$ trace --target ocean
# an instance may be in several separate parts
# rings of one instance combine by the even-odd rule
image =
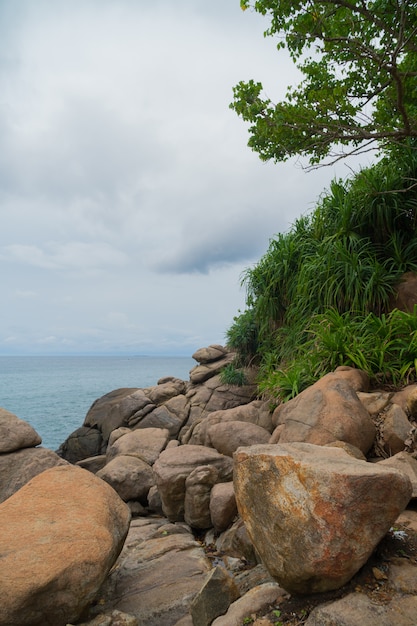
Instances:
[[[190,357],[163,357],[121,356],[117,357],[85,356],[9,356],[0,356],[0,407],[5,408],[30,424],[42,438],[42,446],[55,450],[72,432],[83,424],[85,416],[94,401],[109,392],[122,387],[134,387],[143,388],[156,385],[158,380],[165,376],[173,376],[188,381],[190,370],[198,364]]]

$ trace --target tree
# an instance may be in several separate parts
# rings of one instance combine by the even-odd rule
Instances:
[[[413,149],[417,148],[417,1],[409,0],[295,0],[241,0],[242,9],[252,8],[261,14],[270,16],[270,26],[264,35],[278,38],[277,49],[286,48],[304,77],[298,87],[288,87],[285,101],[275,104],[262,94],[263,88],[261,83],[250,80],[234,87],[234,100],[230,106],[249,124],[250,138],[248,144],[264,160],[284,161],[295,155],[308,156],[311,167],[317,165],[327,157],[333,162],[344,156],[390,145],[405,145]]]

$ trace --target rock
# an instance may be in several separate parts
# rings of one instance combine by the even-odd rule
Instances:
[[[226,482],[231,480],[233,471],[233,463],[231,458],[220,454],[216,450],[200,446],[188,445],[169,448],[162,452],[153,467],[156,485],[160,495],[164,513],[170,521],[180,521],[184,519],[185,483],[187,478],[196,467],[203,465],[213,465],[218,471],[218,482]]]
[[[406,312],[412,313],[415,305],[417,304],[417,274],[410,272],[405,272],[400,281],[396,286],[395,294],[390,299],[389,310],[396,308]]]
[[[118,455],[131,456],[144,460],[148,465],[153,465],[160,453],[165,447],[169,439],[169,433],[167,429],[157,428],[145,428],[128,432],[117,438],[115,442],[107,448],[106,456],[108,463]]]
[[[386,604],[378,604],[366,595],[362,593],[352,593],[336,601],[319,606],[313,610],[306,621],[304,626],[358,626],[394,626],[414,626],[417,607],[417,596],[412,596],[396,599]]]
[[[212,622],[212,626],[241,626],[245,619],[252,615],[267,609],[270,606],[278,602],[287,595],[283,589],[276,583],[265,583],[253,588],[242,597],[232,603],[224,616],[219,617]]]
[[[415,420],[417,417],[417,386],[413,386],[406,400],[406,409],[408,414],[411,418]]]
[[[409,478],[395,469],[354,459],[339,448],[318,446],[302,443],[243,447],[235,453],[234,484],[238,508],[253,543],[272,576],[289,592],[307,594],[337,589],[349,581],[365,562],[410,500],[412,490]]]
[[[111,488],[92,474],[78,467],[66,465],[47,470],[34,478],[0,506],[0,522],[2,530],[0,541],[1,566],[0,571],[0,586],[2,593],[2,601],[0,605],[0,625],[5,626],[43,626],[47,624],[62,626],[78,619],[86,606],[91,603],[122,548],[129,527],[130,515],[128,508]]]
[[[246,562],[255,565],[258,561],[254,546],[249,536],[245,525],[242,519],[238,518],[227,530],[220,534],[216,541],[216,547],[218,551],[227,555],[238,558],[244,558]]]
[[[257,393],[257,387],[254,381],[242,386],[236,386],[226,385],[222,383],[219,375],[216,375],[201,384],[195,385],[191,385],[186,394],[187,399],[190,405],[189,417],[186,423],[181,430],[179,436],[181,443],[189,443],[189,439],[191,435],[193,426],[198,420],[203,419],[213,412],[226,410],[250,403],[255,397]]]
[[[359,448],[365,455],[374,443],[376,430],[370,416],[363,406],[350,384],[343,380],[336,374],[328,374],[313,385],[288,402],[279,406],[273,413],[273,422],[277,425],[284,425],[279,438],[279,443],[304,442],[319,445],[324,445],[336,440],[344,441]]]
[[[137,427],[142,428],[154,427],[168,429],[170,438],[176,438],[181,428],[188,418],[189,412],[189,404],[185,395],[180,394],[175,397],[168,400],[161,406],[155,408],[142,419]]]
[[[226,613],[231,603],[235,601],[240,595],[236,585],[233,579],[224,568],[220,566],[215,566],[207,576],[202,587],[191,603],[190,611],[194,626],[210,626],[215,618]]]
[[[417,498],[417,460],[406,452],[402,451],[393,456],[386,459],[380,462],[381,465],[395,468],[404,473],[408,476],[411,482],[412,486],[412,498]]]
[[[68,463],[51,450],[46,448],[37,447],[35,448],[26,448],[18,450],[14,452],[0,455],[0,502],[3,502],[27,483],[33,478],[48,469],[59,466],[67,466]]]
[[[365,455],[356,447],[352,445],[345,442],[340,441],[336,441],[325,445],[331,447],[337,447],[343,449],[347,453],[356,459],[366,461]]]
[[[149,388],[146,390],[146,394],[154,404],[158,406],[179,395],[184,395],[186,391],[186,383],[180,379],[174,378],[170,378],[165,382]]]
[[[123,455],[118,455],[103,467],[96,475],[111,486],[125,502],[132,500],[138,500],[145,504],[147,503],[147,496],[150,489],[154,484],[154,475],[151,466],[142,459],[133,456]]]
[[[106,462],[106,455],[102,454],[104,455],[100,455],[86,458],[77,462],[76,465],[77,465],[95,474],[105,466]]]
[[[223,410],[214,411],[193,423],[187,442],[187,443],[197,445],[211,445],[208,434],[208,430],[214,425],[231,421],[243,422],[256,425],[265,429],[270,433],[273,431],[272,418],[268,403],[257,400],[238,406]]]
[[[393,392],[375,391],[370,393],[362,392],[357,392],[358,398],[361,402],[370,415],[377,415],[383,411],[387,407],[391,400]]]
[[[186,479],[185,484],[184,515],[184,519],[189,526],[193,528],[204,529],[210,528],[212,524],[210,512],[210,496],[211,490],[219,478],[219,473],[216,467],[212,465],[203,465],[195,468]]]
[[[153,485],[150,489],[148,493],[148,506],[149,510],[162,516],[163,515],[162,504],[160,496],[156,485]]]
[[[89,427],[95,428],[101,432],[105,444],[107,444],[111,432],[117,428],[127,425],[129,420],[138,409],[143,406],[144,398],[144,391],[138,388],[121,388],[112,391],[106,394],[95,401],[87,413],[83,425]]]
[[[222,358],[199,365],[193,368],[190,372],[190,382],[193,384],[199,384],[203,383],[209,379],[216,375],[229,364],[235,360],[235,354],[229,353],[230,354],[225,354]]]
[[[219,360],[225,356],[228,352],[227,348],[220,345],[215,344],[207,347],[201,348],[194,353],[191,357],[199,363],[204,364]]]
[[[392,559],[389,570],[389,583],[391,588],[403,594],[410,594],[417,595],[417,567],[406,558],[398,558],[396,559]]]
[[[213,487],[210,494],[210,501],[209,505],[211,522],[215,530],[220,533],[226,530],[232,523],[237,514],[237,506],[234,491],[233,482],[217,483]]]
[[[184,525],[167,523],[166,519],[160,518],[139,519],[132,521],[128,536],[116,566],[101,589],[99,601],[100,612],[116,609],[134,615],[140,625],[152,626],[173,625],[188,614],[191,602],[202,586],[211,566],[200,544],[196,542],[189,529]]]
[[[220,453],[232,457],[234,452],[238,447],[265,443],[269,442],[270,434],[266,429],[254,424],[236,421],[227,421],[211,425],[207,432],[208,436],[209,444]]]
[[[69,435],[69,437],[62,443],[57,452],[60,456],[69,462],[74,464],[83,459],[102,454],[105,450],[105,444],[101,432],[96,428],[82,426]]]
[[[33,447],[38,445],[42,442],[41,438],[35,430],[26,422],[20,419],[15,415],[5,409],[0,407],[0,454],[9,453],[24,448]]]
[[[417,384],[411,384],[413,385],[408,385],[402,389],[392,395],[391,402],[400,406],[406,413],[412,408],[408,406],[408,401],[409,397],[414,395],[415,391],[417,388]]]
[[[340,366],[336,368],[334,372],[329,375],[331,377],[336,377],[347,382],[356,392],[366,392],[369,387],[369,378],[368,374],[364,371],[352,367],[346,366]]]
[[[93,619],[87,622],[79,623],[78,621],[77,626],[139,626],[138,621],[135,616],[124,613],[120,611],[114,610],[106,614],[102,613],[97,616]],[[74,626],[72,625],[66,625],[69,626]]]
[[[130,416],[126,418],[126,422],[130,429],[131,428],[137,425],[147,415],[156,408],[156,404],[147,396],[144,390],[140,390],[141,392],[140,400],[137,404],[135,412]]]
[[[126,426],[122,426],[122,427],[117,428],[111,432],[108,442],[107,446],[107,450],[121,437],[124,435],[128,434],[133,431],[132,430],[131,428]]]
[[[405,449],[405,442],[410,434],[411,426],[405,413],[399,405],[391,404],[384,416],[384,420],[382,430],[383,442],[383,446],[386,452],[391,456],[392,456]]]

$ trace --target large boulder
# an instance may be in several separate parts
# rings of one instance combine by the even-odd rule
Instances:
[[[227,422],[214,424],[208,429],[208,444],[222,454],[232,457],[234,452],[240,447],[253,445],[257,444],[268,443],[270,436],[270,432],[261,427],[254,424],[236,421],[225,421]]]
[[[184,521],[184,511],[186,487],[186,479],[196,467],[211,465],[217,470],[217,482],[226,482],[232,480],[233,468],[233,463],[232,459],[219,453],[214,449],[193,445],[168,448],[162,452],[153,467],[156,483],[161,499],[164,513],[170,521]]]
[[[174,625],[189,612],[191,602],[202,586],[211,567],[210,563],[201,544],[195,540],[189,528],[182,524],[169,524],[165,518],[139,518],[133,520],[123,550],[115,567],[100,590],[100,607],[107,611],[111,608],[135,615],[140,625],[149,626]]]
[[[0,571],[0,588],[2,592],[2,600],[0,604],[0,626],[63,626],[78,619],[85,607],[92,602],[122,548],[129,527],[130,517],[129,509],[108,485],[85,470],[74,466],[67,465],[50,469],[37,476],[0,506],[0,523],[2,530],[0,537],[1,566]]]
[[[123,455],[132,456],[143,460],[149,465],[153,464],[167,444],[169,439],[169,432],[167,429],[155,428],[145,428],[128,432],[117,438],[108,448],[106,454],[108,462],[118,455]]]
[[[67,438],[60,446],[57,452],[60,456],[69,462],[74,464],[86,458],[102,454],[105,450],[106,446],[101,433],[98,429],[85,426],[81,426],[71,433]]]
[[[376,430],[370,416],[358,398],[356,393],[351,384],[342,378],[336,373],[332,373],[325,376],[290,401],[281,405],[274,411],[273,420],[279,430],[279,436],[273,440],[280,443],[303,442],[319,445],[323,445],[337,441],[343,441],[357,447],[365,454],[369,451],[374,441]]]
[[[6,500],[33,478],[48,469],[59,466],[67,466],[68,463],[51,450],[46,448],[37,447],[35,448],[24,448],[13,452],[0,455],[0,503]]]
[[[147,428],[151,427],[158,428],[166,428],[169,432],[170,438],[176,438],[181,428],[188,418],[189,410],[189,404],[185,394],[180,394],[168,400],[160,406],[155,407],[144,416],[138,423],[137,428]]]
[[[341,587],[359,570],[410,500],[412,493],[410,478],[401,472],[389,467],[357,460],[339,448],[301,443],[240,448],[235,454],[234,481],[237,505],[254,545],[272,576],[289,592],[306,594],[326,591]]]
[[[252,402],[257,394],[257,386],[254,379],[255,375],[254,373],[249,377],[248,384],[240,386],[224,384],[221,379],[220,375],[213,376],[202,384],[191,385],[186,394],[186,397],[189,403],[189,416],[187,421],[180,432],[179,438],[182,443],[189,443],[193,425],[200,419],[204,419],[208,415],[215,411],[221,411],[237,407]]]
[[[5,409],[0,407],[0,454],[13,452],[22,448],[34,447],[38,445],[42,442],[41,438],[35,430],[26,422],[20,419],[15,415]]]
[[[126,455],[120,455],[115,457],[96,473],[97,476],[112,486],[122,499],[127,502],[133,500],[137,500],[146,505],[149,491],[154,484],[154,476],[151,466],[142,459],[134,456]]]
[[[216,424],[222,424],[229,421],[236,421],[255,425],[263,428],[272,434],[273,428],[272,419],[272,415],[269,409],[269,403],[261,400],[253,400],[252,402],[227,409],[215,411],[206,416],[197,420],[194,423],[188,437],[187,443],[198,445],[211,445],[208,434],[208,430]]]
[[[130,418],[148,401],[144,396],[143,390],[136,388],[121,388],[112,391],[97,399],[92,405],[87,413],[83,425],[89,427],[98,429],[102,434],[104,442],[107,443],[111,432],[117,428],[127,425]]]

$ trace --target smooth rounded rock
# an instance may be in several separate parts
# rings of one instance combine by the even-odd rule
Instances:
[[[112,488],[89,472],[78,467],[68,465],[47,470],[34,478],[0,506],[0,523],[2,530],[0,537],[0,588],[3,596],[0,605],[0,626],[63,626],[69,622],[77,620],[86,606],[91,603],[122,548],[129,527],[130,511]]]

